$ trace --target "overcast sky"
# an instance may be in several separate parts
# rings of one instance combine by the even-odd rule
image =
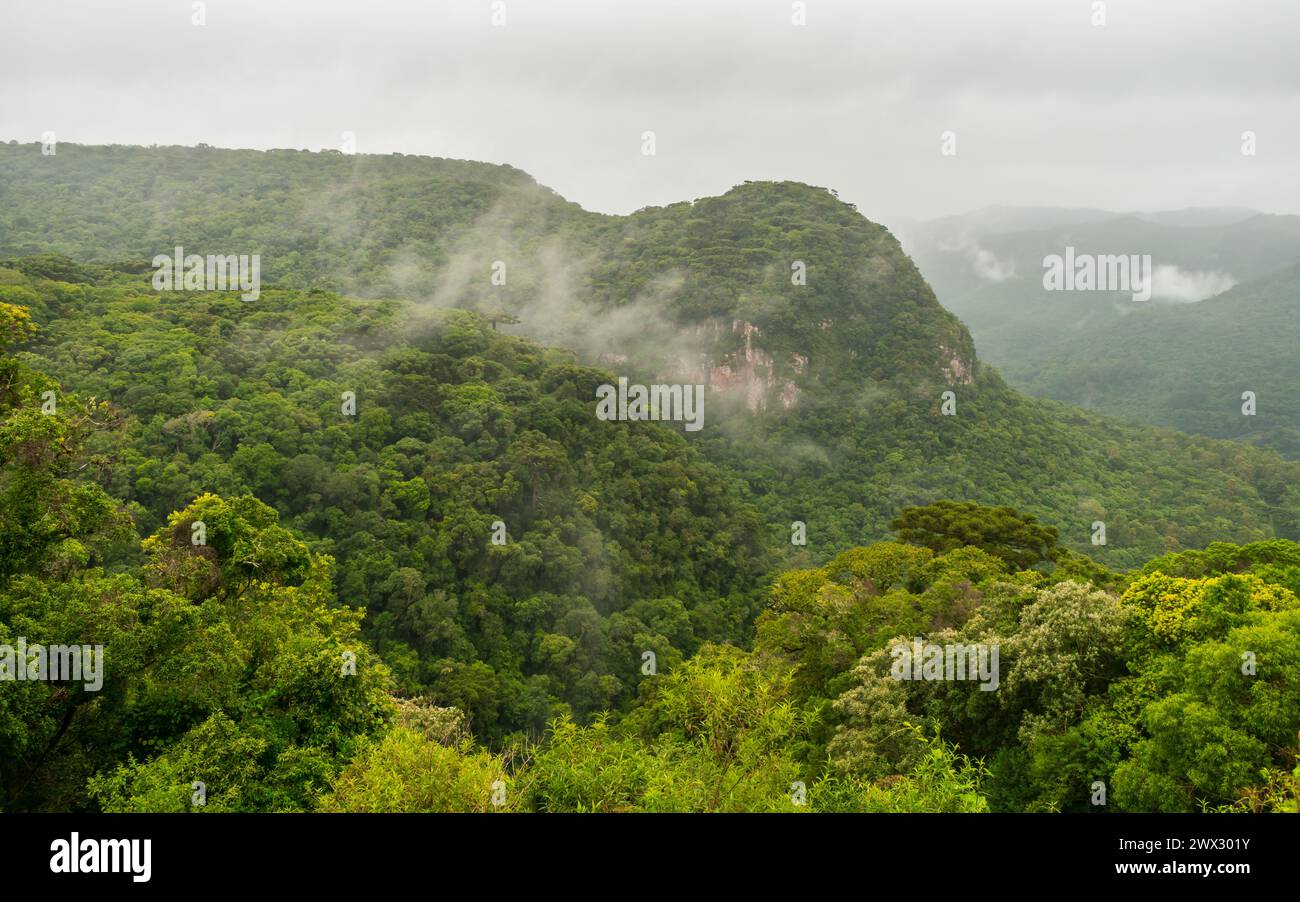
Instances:
[[[72,142],[321,148],[339,146],[342,132],[354,132],[358,152],[402,152],[510,163],[591,210],[615,212],[716,194],[746,179],[793,179],[834,188],[871,218],[934,217],[992,204],[1086,206],[1133,210],[1242,205],[1270,212],[1300,212],[1300,2],[1285,0],[1108,0],[1104,26],[1094,25],[1094,0],[806,0],[806,26],[795,26],[791,0],[555,0],[504,0],[505,26],[494,26],[492,0],[207,0],[204,26],[194,25],[191,0],[4,0],[0,7],[0,140],[34,141],[46,130]],[[1257,155],[1243,156],[1241,134],[1257,133]],[[956,133],[956,156],[940,154],[944,131]],[[655,132],[656,155],[641,154],[644,131]]]

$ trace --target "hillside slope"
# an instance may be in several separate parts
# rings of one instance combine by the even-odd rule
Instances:
[[[1186,432],[1238,440],[1272,448],[1292,459],[1300,458],[1300,402],[1295,391],[1300,379],[1300,266],[1244,284],[1206,300],[1191,305],[1160,305],[1134,310],[1129,316],[1084,335],[1046,341],[1005,368],[1010,381],[1034,393],[1089,407],[1136,422],[1169,426]],[[1255,413],[1243,414],[1243,392],[1255,394]]]

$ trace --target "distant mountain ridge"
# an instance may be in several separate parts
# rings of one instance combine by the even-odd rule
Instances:
[[[1255,214],[1235,208],[1178,211],[1102,218],[1093,211],[1037,209],[980,211],[915,227],[906,246],[944,304],[970,326],[981,354],[1001,369],[1013,385],[1035,394],[1083,405],[1139,422],[1272,447],[1291,457],[1300,456],[1291,386],[1300,372],[1300,344],[1295,326],[1295,268],[1300,262],[1300,216]],[[1150,254],[1154,271],[1154,297],[1148,305],[1136,304],[1128,297],[1104,292],[1048,292],[1041,283],[1043,258],[1068,246],[1083,254]],[[1253,386],[1267,389],[1272,401],[1253,418],[1240,414],[1241,395]]]
[[[1005,368],[1010,381],[1040,394],[1142,422],[1270,447],[1291,458],[1300,458],[1300,343],[1300,265],[1240,285],[1196,304],[1156,305],[1140,308],[1085,335],[1046,341]]]

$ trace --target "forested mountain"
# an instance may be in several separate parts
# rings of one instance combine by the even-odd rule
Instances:
[[[47,247],[145,272],[152,257],[182,245],[188,253],[260,253],[266,283],[304,288],[343,284],[364,296],[396,294],[414,308],[456,306],[520,320],[499,327],[573,349],[584,363],[636,378],[710,384],[707,427],[692,437],[711,460],[743,476],[773,542],[800,560],[821,561],[864,540],[882,539],[899,507],[953,497],[1026,509],[1060,529],[1063,544],[1125,567],[1155,555],[1220,539],[1243,541],[1298,534],[1294,469],[1249,450],[1132,428],[1017,396],[977,359],[969,333],[939,303],[891,235],[827,191],[791,183],[751,183],[720,196],[616,217],[585,213],[510,168],[442,160],[279,151],[61,146],[58,157],[41,157],[33,146],[0,145],[6,164],[0,185],[4,248]],[[807,557],[787,543],[795,520],[808,524]],[[1090,544],[1095,521],[1107,523],[1107,546]],[[80,354],[66,353],[61,378],[73,379]],[[50,323],[49,341],[73,323]]]
[[[1285,810],[1293,787],[1299,547],[1300,465],[1248,446],[1133,426],[1016,393],[978,359],[967,329],[942,306],[892,235],[826,190],[793,183],[746,183],[721,196],[616,217],[585,213],[508,167],[409,157],[60,145],[56,158],[13,143],[0,146],[0,334],[5,349],[0,396],[0,624],[6,642],[22,635],[106,642],[117,661],[103,695],[33,682],[0,692],[3,809],[185,810],[195,778],[212,785],[210,810],[1058,810],[1087,807],[1092,779],[1104,773],[1121,808]],[[1004,690],[888,680],[890,642],[922,636],[1004,648]],[[707,383],[702,430],[651,421],[604,422],[595,415],[597,387],[619,379]],[[150,261],[179,245],[189,254],[260,254],[261,292],[155,289]],[[1259,680],[1223,680],[1206,664],[1248,650],[1263,662]],[[1185,709],[1198,711],[1196,749],[1169,730]],[[1196,757],[1206,745],[1231,749],[1230,761]]]
[[[32,157],[33,145],[0,144],[0,198],[0,256],[56,252],[81,260],[129,260],[147,267],[153,257],[181,244],[194,254],[260,253],[264,280],[286,287],[343,287],[368,296],[390,294],[401,288],[428,290],[438,270],[448,262],[454,240],[469,226],[497,212],[505,219],[513,208],[545,210],[530,220],[540,234],[551,218],[581,212],[515,169],[479,163],[403,156],[347,156],[337,152],[255,151],[184,148],[96,147],[61,144],[57,155]]]

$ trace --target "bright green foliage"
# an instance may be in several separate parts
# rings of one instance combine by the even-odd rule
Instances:
[[[336,778],[332,793],[322,800],[319,810],[331,812],[482,812],[515,810],[515,793],[500,759],[473,747],[466,741],[456,745],[443,745],[407,726],[397,726],[379,739],[364,746],[349,767]],[[493,805],[494,794],[501,803]]]
[[[1281,611],[1300,607],[1300,602],[1289,588],[1271,583],[1252,573],[1233,574],[1201,579],[1188,579],[1152,573],[1136,580],[1123,595],[1122,602],[1135,609],[1146,634],[1162,644],[1184,644],[1223,634],[1227,629],[1247,624],[1253,611]]]
[[[658,682],[624,725],[616,726],[604,719],[584,728],[564,720],[555,724],[545,746],[519,778],[532,811],[655,811],[672,812],[745,811],[847,811],[870,812],[975,811],[988,810],[981,793],[982,767],[944,743],[913,734],[922,752],[910,772],[881,782],[823,774],[806,783],[802,767],[789,755],[793,744],[811,723],[790,704],[788,676],[734,649],[707,648],[678,671]]]
[[[93,401],[82,403],[62,395],[56,382],[33,371],[8,354],[8,346],[28,340],[36,331],[25,308],[0,302],[0,582],[22,572],[45,568],[51,574],[91,560],[91,548],[98,542],[121,538],[126,523],[99,485],[75,477],[91,466],[96,473],[102,461],[85,453],[84,440],[91,431],[107,426],[111,415],[106,404]]]
[[[1294,741],[1300,726],[1300,602],[1290,589],[1269,583],[1254,573],[1221,575],[1196,579],[1168,577],[1156,572],[1137,580],[1121,600],[1135,609],[1133,647],[1152,650],[1140,664],[1139,677],[1152,683],[1151,696],[1136,718],[1147,736],[1133,747],[1131,758],[1116,768],[1116,803],[1130,810],[1193,810],[1198,806],[1238,803],[1245,790],[1253,790],[1260,775],[1270,779],[1300,751]]]
[[[928,738],[916,727],[912,727],[918,752],[915,765],[907,773],[873,783],[852,777],[825,776],[809,790],[809,810],[816,812],[864,813],[981,813],[990,810],[983,786],[989,775],[982,762],[959,753],[956,748],[938,738]]]
[[[1300,549],[1286,542],[1265,548],[1216,546],[1212,558],[1253,570],[1192,579],[1164,574],[1205,569],[1206,554],[1171,557],[1133,583],[1122,597],[1067,581],[1034,588],[989,580],[979,584],[980,603],[961,629],[926,632],[928,642],[995,644],[1000,650],[1001,686],[994,692],[981,692],[974,682],[899,681],[891,677],[888,646],[866,654],[850,674],[852,682],[833,705],[834,732],[827,746],[834,773],[871,780],[914,769],[925,753],[914,729],[934,726],[966,753],[987,761],[990,775],[982,783],[994,808],[1018,810],[1094,810],[1095,782],[1108,785],[1110,806],[1128,810],[1194,810],[1202,806],[1256,810],[1286,810],[1300,720],[1300,606],[1291,590],[1260,573],[1291,577],[1290,570],[1275,563]]]
[[[867,547],[848,550],[818,570],[790,570],[778,577],[767,609],[758,617],[755,649],[797,662],[793,687],[798,698],[830,700],[843,690],[843,678],[863,654],[878,648],[897,635],[919,635],[964,622],[978,603],[980,594],[973,584],[990,580],[1006,570],[1001,561],[976,548],[962,548],[936,558],[929,549],[896,543],[880,543]]]
[[[16,647],[21,637],[31,644],[103,646],[103,686],[96,691],[88,691],[84,682],[64,685],[40,681],[0,681],[0,809],[71,810],[86,804],[84,781],[97,769],[173,734],[197,713],[190,699],[207,691],[202,687],[169,686],[155,694],[150,689],[150,674],[167,670],[166,662],[183,653],[200,619],[199,611],[171,592],[144,587],[136,574],[107,575],[100,569],[70,571],[56,581],[29,574],[12,579],[0,593],[0,643]]]
[[[642,701],[625,723],[617,726],[603,719],[586,728],[564,720],[554,724],[547,742],[520,780],[531,808],[543,811],[716,811],[791,810],[790,787],[800,776],[800,768],[790,755],[789,746],[808,729],[808,720],[789,701],[789,674],[770,670],[736,648],[709,646],[673,672],[647,680]]]
[[[141,675],[137,718],[155,729],[167,723],[177,743],[149,761],[133,751],[127,764],[91,783],[92,794],[108,810],[150,810],[157,806],[186,807],[194,778],[205,782],[213,810],[303,810],[309,808],[342,762],[354,753],[359,740],[383,727],[391,715],[388,671],[360,640],[361,611],[333,604],[333,561],[310,555],[303,544],[276,525],[276,513],[252,498],[225,500],[209,494],[172,517],[170,524],[142,543],[150,559],[146,567],[149,580],[193,602],[193,624],[184,644]],[[188,525],[199,519],[210,526],[211,545],[194,546]],[[200,770],[210,778],[185,777]],[[227,768],[223,762],[241,762],[238,768]]]
[[[154,580],[171,586],[187,597],[206,598],[219,593],[237,596],[258,583],[300,585],[309,573],[311,558],[306,545],[278,525],[276,512],[250,495],[226,501],[215,495],[205,493],[183,511],[172,513],[166,527],[143,541],[142,547],[150,559],[147,569]],[[198,543],[194,529],[196,525],[202,528],[203,542]]]

